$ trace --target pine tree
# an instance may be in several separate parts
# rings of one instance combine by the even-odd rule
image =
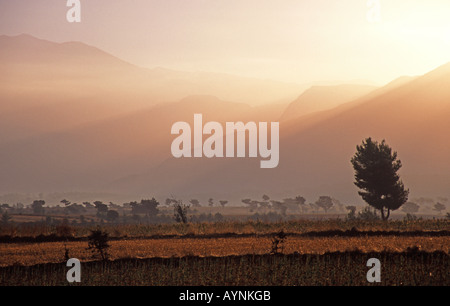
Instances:
[[[397,159],[397,152],[393,152],[391,148],[386,144],[384,139],[380,144],[368,137],[362,144],[357,146],[357,151],[351,160],[355,173],[355,185],[363,190],[358,192],[365,202],[376,209],[380,210],[382,219],[387,221],[391,211],[400,208],[408,199],[409,190],[406,190],[403,183],[397,173],[402,166],[401,161]]]

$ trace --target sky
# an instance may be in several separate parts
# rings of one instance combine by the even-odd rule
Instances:
[[[0,35],[15,36],[23,33],[55,42],[78,41],[94,46],[136,65],[149,68],[162,67],[176,70],[221,72],[230,74],[298,83],[305,83],[317,81],[342,81],[366,80],[382,85],[402,75],[420,75],[450,61],[450,0],[217,0],[81,0],[81,23],[69,23],[66,19],[67,8],[65,0],[0,0]]]

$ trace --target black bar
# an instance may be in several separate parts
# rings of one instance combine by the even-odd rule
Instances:
[[[57,300],[64,304],[60,297],[66,297],[72,306],[77,304],[84,305],[88,300],[90,304],[98,303],[102,306],[109,302],[122,303],[128,299],[130,303],[137,302],[144,303],[148,305],[274,305],[310,305],[316,303],[322,305],[326,303],[336,303],[364,305],[377,303],[384,304],[387,300],[391,303],[399,302],[403,304],[415,301],[418,296],[426,296],[431,291],[432,296],[443,295],[447,287],[386,287],[378,286],[356,287],[250,287],[243,286],[235,287],[88,287],[67,286],[63,287],[0,287],[0,294],[14,296],[16,301],[25,302],[33,302],[38,297],[45,297],[46,300],[58,296]],[[187,301],[186,296],[190,297]]]

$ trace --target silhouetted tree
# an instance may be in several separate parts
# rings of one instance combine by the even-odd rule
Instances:
[[[107,251],[110,246],[108,242],[109,240],[109,236],[107,232],[104,232],[99,229],[91,231],[91,233],[88,237],[88,250],[91,250],[95,255],[96,251],[101,257],[104,261],[108,260],[109,255]]]
[[[195,207],[201,207],[199,200],[195,199],[192,199],[189,201],[192,206]]]
[[[109,208],[111,209],[115,209],[120,208],[120,205],[116,204],[112,202],[109,202]]]
[[[214,204],[213,198],[209,198],[208,203],[208,204],[211,208]]]
[[[65,207],[65,209],[68,213],[73,214],[78,214],[82,213],[86,211],[84,207],[83,206],[76,203],[72,204],[71,204]]]
[[[1,204],[0,207],[3,209],[9,209],[12,207],[8,204],[4,203],[5,204]]]
[[[105,217],[108,210],[108,206],[102,202],[100,201],[95,201],[94,203],[95,207],[97,210],[97,216],[101,218],[103,218]]]
[[[259,202],[260,207],[266,209],[270,208],[270,198],[269,196],[264,194],[262,197],[263,201]]]
[[[12,218],[8,213],[8,211],[6,211],[2,213],[1,221],[0,219],[1,224],[5,225],[9,223]]]
[[[157,215],[159,212],[158,205],[159,207],[159,202],[154,198],[150,199],[141,200],[141,205],[145,213],[149,215],[150,216],[157,216]]]
[[[282,202],[285,207],[286,205],[286,208],[292,210],[290,211],[294,211],[298,209],[298,206],[296,200],[293,198],[284,198]]]
[[[83,205],[87,208],[93,208],[96,207],[89,202],[83,202]]]
[[[156,217],[159,212],[158,205],[159,207],[159,202],[154,198],[150,199],[152,200],[145,199],[147,200],[142,199],[140,203],[134,202],[131,203],[132,211],[133,214],[145,214],[151,217]]]
[[[348,210],[349,210],[349,212],[347,216],[347,219],[350,220],[355,220],[356,218],[356,208],[357,210],[356,206],[348,206],[344,207]]]
[[[258,206],[259,202],[257,201],[256,201],[249,199],[244,199],[240,201],[244,202],[243,203],[249,206],[250,210],[256,209]]]
[[[34,200],[32,204],[31,205],[32,210],[33,208],[33,213],[39,215],[44,214],[44,210],[43,205],[45,205],[45,201],[43,200]]]
[[[324,209],[325,213],[327,213],[329,209],[333,206],[333,202],[331,198],[332,197],[326,196],[320,196],[318,200],[315,203],[318,207]]]
[[[228,202],[229,201],[224,200],[220,200],[219,202],[222,207],[225,207]]]
[[[386,220],[389,218],[391,210],[395,210],[401,207],[408,199],[409,190],[406,190],[397,173],[402,166],[401,161],[397,159],[397,152],[392,152],[392,149],[386,144],[384,139],[380,144],[368,137],[362,144],[357,146],[357,151],[351,160],[355,173],[355,185],[362,190],[358,192],[365,202],[376,209],[380,210],[382,219]]]
[[[113,210],[108,210],[107,214],[106,215],[107,220],[111,222],[114,222],[118,220],[119,218],[119,213],[117,211]]]
[[[442,211],[446,210],[446,206],[441,203],[437,202],[439,203],[437,203],[433,206],[433,210],[439,211],[438,212],[440,215],[442,212]]]
[[[272,239],[272,244],[270,253],[271,255],[278,254],[282,253],[284,249],[284,243],[287,237],[287,235],[283,232],[285,231],[280,231],[280,232],[274,235]]]
[[[250,205],[251,201],[251,199],[247,198],[245,199],[243,199],[240,201],[247,205]]]
[[[188,222],[188,218],[187,214],[190,207],[189,205],[185,205],[181,200],[175,200],[174,205],[173,203],[174,213],[174,217],[175,221],[180,223],[184,223],[184,224]]]
[[[371,207],[369,206],[367,207],[366,207],[360,212],[358,212],[358,216],[357,219],[367,221],[379,220],[380,219],[376,213],[376,209],[371,210]]]
[[[71,202],[65,199],[64,199],[59,202],[63,204],[66,206],[66,207],[70,205],[71,203]]]
[[[295,199],[298,205],[302,205],[301,206],[305,204],[306,200],[305,198],[301,196],[297,196]]]

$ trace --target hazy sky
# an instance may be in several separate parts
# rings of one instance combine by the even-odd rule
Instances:
[[[129,0],[116,1],[108,0],[82,0],[82,22],[75,24],[66,22],[66,0],[0,0],[0,34],[15,35],[26,33],[40,38],[58,42],[79,41],[95,46],[139,66],[150,67],[160,66],[179,70],[224,72],[241,75],[302,83],[321,80],[348,80],[365,79],[383,84],[401,75],[413,75],[422,74],[438,66],[450,61],[450,0],[380,0],[381,22],[370,23],[366,17],[370,8],[367,0]]]

